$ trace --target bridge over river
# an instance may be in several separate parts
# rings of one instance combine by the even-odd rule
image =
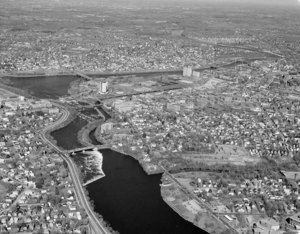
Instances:
[[[81,152],[83,152],[91,150],[109,149],[110,149],[110,146],[108,145],[92,145],[94,146],[90,146],[79,148],[74,149],[66,151],[65,152],[69,154],[73,154]]]

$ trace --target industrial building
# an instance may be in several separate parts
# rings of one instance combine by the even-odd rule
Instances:
[[[193,68],[190,66],[184,66],[183,69],[183,76],[186,77],[191,77],[193,72]]]
[[[200,78],[200,72],[196,71],[194,71],[192,66],[184,66],[183,69],[183,76],[186,77]]]

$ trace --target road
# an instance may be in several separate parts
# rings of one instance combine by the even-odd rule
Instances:
[[[66,153],[60,149],[49,140],[47,139],[46,134],[49,131],[53,129],[67,120],[70,114],[68,110],[67,110],[62,106],[56,103],[51,103],[54,105],[58,107],[62,111],[62,115],[60,119],[51,125],[50,125],[46,127],[40,131],[40,136],[42,140],[46,143],[60,155],[67,164],[69,169],[72,180],[74,184],[75,192],[77,199],[79,203],[85,210],[89,218],[89,222],[92,230],[92,233],[98,234],[105,233],[103,234],[111,233],[105,229],[105,228],[98,219],[90,205],[90,204],[82,187],[77,168],[75,164],[71,159],[68,154],[64,154]]]

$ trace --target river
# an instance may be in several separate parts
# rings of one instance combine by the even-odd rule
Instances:
[[[121,233],[142,234],[159,234],[206,233],[182,218],[165,203],[162,198],[160,192],[161,175],[156,175],[148,176],[136,160],[128,156],[109,150],[102,150],[103,158],[103,170],[106,176],[103,178],[87,186],[88,193],[95,206],[95,211],[102,215],[105,221],[111,224],[113,228]],[[54,77],[14,78],[8,79],[8,83],[13,86],[27,91],[34,96],[38,98],[48,98],[55,99],[67,95],[67,91],[70,83],[76,79],[75,77]],[[77,139],[77,134],[80,129],[87,124],[87,121],[78,117],[65,127],[51,133],[51,136],[57,141],[57,145],[67,150],[80,147],[81,145]],[[90,135],[93,143],[98,143],[94,137],[92,132]],[[106,118],[110,116],[105,112],[99,108]]]
[[[1,78],[5,83],[12,86],[23,90],[27,92],[33,96],[40,98],[47,98],[56,99],[60,97],[68,95],[68,91],[71,82],[79,78],[74,76],[68,75],[62,75],[60,76],[49,76],[31,77],[21,78],[17,77],[13,78]]]
[[[121,233],[142,234],[162,234],[205,233],[191,223],[184,220],[171,209],[162,199],[160,192],[160,183],[161,175],[156,175],[148,176],[142,169],[137,161],[130,157],[110,150],[101,150],[104,157],[103,166],[103,170],[106,176],[103,178],[87,186],[90,198],[95,202],[96,212],[100,213],[106,221],[110,223],[113,228]]]
[[[134,234],[149,233],[157,234],[162,233],[166,234],[170,233],[174,234],[191,233],[206,233],[183,219],[168,206],[162,199],[160,192],[160,183],[161,175],[156,175],[148,176],[136,160],[130,157],[111,150],[101,150],[103,157],[103,169],[105,177],[87,186],[89,196],[94,203],[95,207],[95,211],[103,216],[105,221],[111,224],[112,228],[122,233],[130,233]],[[63,148],[68,149],[79,147],[76,134],[84,124],[80,118],[76,118],[75,120],[65,127],[52,133],[59,146]],[[90,134],[93,144],[99,144],[93,135],[94,130]],[[77,154],[73,157],[79,162],[78,156],[85,157],[83,154]],[[86,175],[88,180],[92,175]]]
[[[71,150],[71,149],[83,147],[78,141],[77,139],[77,135],[78,131],[88,123],[87,121],[80,118],[81,117],[76,117],[72,122],[65,127],[61,129],[55,131],[51,133],[51,135],[56,141],[58,146],[67,150]]]

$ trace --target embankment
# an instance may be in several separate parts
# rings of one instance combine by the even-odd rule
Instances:
[[[85,126],[79,131],[77,136],[78,140],[78,142],[85,146],[89,146],[93,145],[92,141],[89,136],[91,132],[92,131],[96,128],[98,128],[103,123],[103,119],[101,119],[90,123]]]

